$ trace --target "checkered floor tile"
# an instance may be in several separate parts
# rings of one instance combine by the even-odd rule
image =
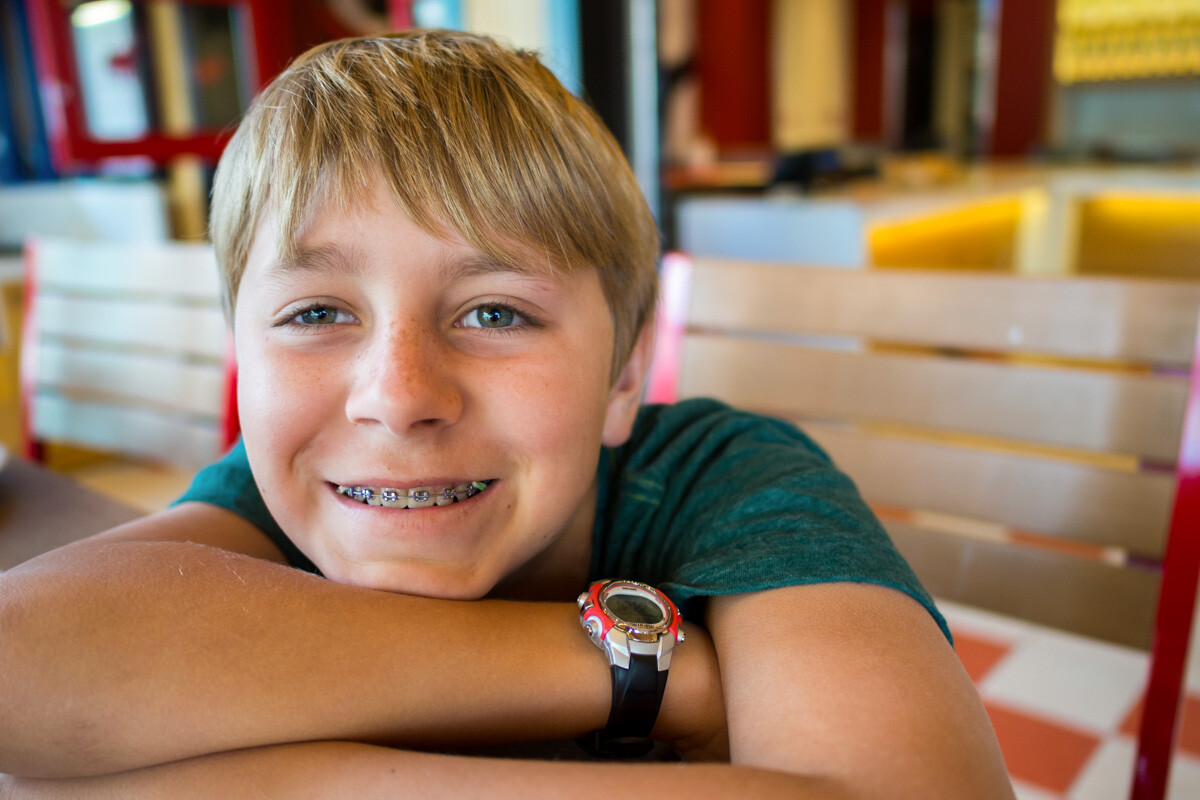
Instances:
[[[1141,652],[1055,632],[951,604],[941,604],[955,636],[957,653],[979,690],[990,717],[1020,800],[1124,800],[1129,795],[1142,688],[1146,677],[1147,657]],[[1169,788],[1169,800],[1193,800],[1200,797],[1200,665],[1193,663],[1189,672],[1184,712]]]

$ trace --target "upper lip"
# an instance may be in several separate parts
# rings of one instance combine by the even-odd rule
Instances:
[[[334,485],[403,489],[433,487],[443,486],[452,487],[470,483],[477,480],[490,480],[487,478],[476,475],[471,477],[461,478],[440,478],[411,480],[407,479],[402,480],[392,479],[370,479],[346,481],[330,481]]]

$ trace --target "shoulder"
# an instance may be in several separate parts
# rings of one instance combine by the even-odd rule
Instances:
[[[809,470],[829,470],[833,464],[820,447],[794,425],[782,420],[736,409],[715,400],[696,398],[669,405],[647,405],[640,410],[629,441],[608,453],[608,477],[618,482],[640,482],[658,486],[669,484],[693,486],[698,481],[738,479],[738,483],[750,476],[744,468],[753,464],[756,470],[769,469],[763,480],[782,473],[795,474]]]
[[[671,404],[657,404],[645,405],[640,409],[629,443],[620,450],[629,455],[658,451],[669,446],[683,444],[698,444],[709,447],[718,447],[731,440],[744,440],[748,443],[790,443],[825,458],[819,447],[794,425],[780,419],[734,408],[716,400],[705,398],[694,398]]]
[[[597,528],[599,563],[596,573],[638,576],[658,585],[694,616],[698,599],[791,586],[833,583],[867,583],[895,588],[919,601],[945,630],[936,608],[850,480],[809,437],[786,421],[737,410],[713,400],[690,400],[670,406],[648,406],[641,411],[631,441],[602,462]]]
[[[309,572],[318,572],[314,564],[302,553],[280,528],[267,507],[254,478],[243,442],[239,441],[221,460],[209,465],[199,472],[188,489],[175,503],[176,507],[199,504],[216,507],[237,516],[266,536],[284,555],[290,565]]]
[[[855,516],[857,524],[875,525],[874,518],[862,502],[852,482],[808,436],[786,421],[738,410],[713,400],[695,399],[668,406],[655,405],[642,408],[629,443],[609,453],[603,477],[609,484],[603,498],[610,502],[635,502],[673,517],[680,512],[698,512],[702,519],[728,522],[754,513],[785,512],[782,523],[795,511],[799,520],[813,521],[827,514],[831,504]]]
[[[262,499],[261,494],[254,480],[243,443],[240,441],[220,460],[209,465],[200,471],[184,494],[176,501],[176,505],[188,502],[202,502],[231,511],[273,537],[278,528]]]

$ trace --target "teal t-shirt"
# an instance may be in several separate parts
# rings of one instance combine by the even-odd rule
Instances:
[[[841,473],[815,443],[791,424],[734,409],[713,400],[696,399],[669,405],[651,405],[641,408],[629,443],[600,453],[591,577],[637,579],[659,587],[679,605],[685,618],[699,618],[703,598],[795,585],[836,582],[872,583],[899,589],[925,605],[949,639],[946,623],[848,477]],[[253,480],[241,443],[221,461],[202,470],[180,501],[203,501],[234,511],[264,531],[280,548],[293,566],[316,573],[316,569],[272,519]]]

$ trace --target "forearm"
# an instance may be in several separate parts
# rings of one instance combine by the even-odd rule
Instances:
[[[0,798],[15,800],[66,800],[75,798],[129,800],[138,798],[285,797],[290,799],[352,796],[364,800],[402,796],[429,798],[555,798],[611,798],[614,784],[637,787],[636,794],[664,798],[787,798],[799,800],[848,796],[828,781],[772,771],[722,765],[633,764],[609,762],[549,762],[432,755],[343,742],[322,742],[268,747],[215,755],[98,778],[39,780],[0,779]]]
[[[155,542],[81,544],[0,576],[0,720],[0,769],[23,775],[62,776],[101,774],[235,749],[290,742],[333,739],[424,746],[531,738],[570,738],[602,725],[609,708],[609,676],[604,662],[577,627],[572,604],[437,601],[346,587],[260,560],[197,545]],[[687,718],[688,657],[683,652],[672,672],[680,674],[664,708],[664,723]]]

